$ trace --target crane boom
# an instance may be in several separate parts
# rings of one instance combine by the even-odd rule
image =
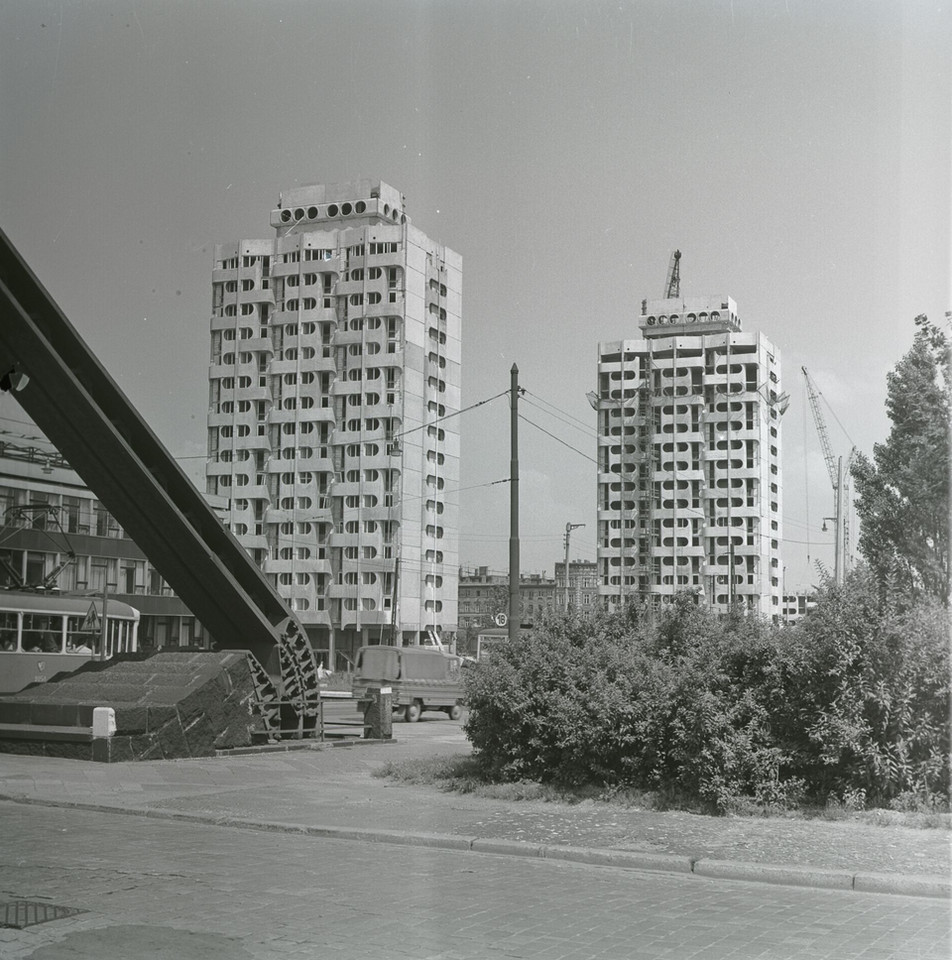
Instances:
[[[808,396],[823,454],[834,491],[838,488],[838,466],[832,448],[826,425],[819,402],[819,393],[805,366],[801,368],[804,375]]]
[[[680,282],[679,265],[681,254],[680,250],[675,250],[672,255],[669,267],[666,289],[665,298],[676,298],[680,297]]]

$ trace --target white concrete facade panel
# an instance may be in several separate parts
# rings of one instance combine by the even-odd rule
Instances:
[[[270,217],[275,238],[217,245],[212,276],[208,489],[230,499],[228,521],[297,612],[316,647],[339,666],[364,642],[417,642],[429,632],[455,631],[459,548],[455,499],[459,468],[457,420],[441,421],[459,409],[462,259],[409,223],[402,194],[380,181],[298,187],[284,193]]]
[[[727,297],[643,301],[639,339],[601,342],[598,352],[598,575],[601,600],[612,609],[633,602],[643,606],[667,602],[678,592],[690,591],[719,611],[736,606],[772,618],[780,615],[780,551],[782,505],[780,420],[785,406],[781,391],[779,353],[760,333],[743,333],[734,300]]]

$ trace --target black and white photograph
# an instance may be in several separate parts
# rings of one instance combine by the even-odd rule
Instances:
[[[0,960],[498,960],[943,960],[952,954],[950,427],[952,423],[952,5],[942,0],[7,0],[0,4]]]

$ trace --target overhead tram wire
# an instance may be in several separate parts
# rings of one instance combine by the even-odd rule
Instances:
[[[520,414],[519,419],[531,425],[559,443],[574,451],[587,460],[597,465],[598,461],[594,458],[568,443],[533,421]]]
[[[579,420],[564,412],[543,400],[543,404],[558,411],[563,416],[559,416],[542,406],[529,400],[525,400],[524,402],[561,422],[590,436],[596,435],[596,428]]]
[[[453,488],[443,492],[448,494],[457,493],[503,484],[510,483],[512,479],[508,477],[492,481],[461,487]],[[424,499],[427,495],[402,498],[404,503]]]
[[[399,432],[394,434],[391,439],[393,442],[412,433],[420,431],[489,403],[502,397],[509,395],[510,391],[508,389],[491,397],[479,401],[457,411]]]
[[[527,390],[525,392],[529,395],[540,401],[547,406],[557,411],[564,416],[574,421],[586,430],[592,430],[591,425],[564,410],[542,397]]]

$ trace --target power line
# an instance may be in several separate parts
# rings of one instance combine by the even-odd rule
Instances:
[[[544,404],[548,406],[574,421],[589,432],[593,431],[591,425],[569,413],[563,410],[556,405],[538,395],[526,390],[525,392],[539,400]]]
[[[452,488],[441,492],[448,494],[464,492],[469,490],[478,489],[511,482],[510,477],[463,487]],[[433,496],[432,492],[420,496],[402,497],[400,502],[411,502]]]
[[[579,422],[575,422],[563,416],[559,416],[546,409],[538,404],[534,403],[530,400],[525,400],[525,403],[535,408],[572,428],[577,430],[591,437],[596,435],[595,430],[591,425],[584,425]]]
[[[503,396],[508,395],[510,391],[506,390],[492,397],[484,399],[459,410],[412,428],[400,432],[393,435],[392,440],[396,440],[409,434],[422,430],[491,402]]]
[[[582,451],[563,440],[544,428],[520,414],[518,418],[531,425],[559,443],[574,451],[587,460],[597,465],[598,461]]]

